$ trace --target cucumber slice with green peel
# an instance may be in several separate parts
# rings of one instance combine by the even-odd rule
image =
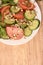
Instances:
[[[10,5],[16,5],[18,2],[18,0],[9,0]]]
[[[8,24],[12,24],[15,23],[15,19],[6,19],[5,18],[4,23]]]
[[[17,4],[18,2],[18,0],[14,0],[14,3]]]
[[[24,35],[26,36],[30,36],[32,34],[32,30],[28,29],[30,28],[28,27],[24,29]]]
[[[15,20],[15,24],[18,24],[19,22],[16,18]]]
[[[35,18],[36,14],[34,10],[30,11],[31,10],[26,10],[25,14],[25,18],[29,20],[33,20]]]
[[[1,35],[0,39],[1,38],[6,39],[8,39],[10,38],[6,35]]]
[[[8,0],[2,0],[2,3],[6,3],[10,1]]]
[[[6,24],[4,22],[0,22],[0,26],[5,27],[6,27]]]
[[[5,3],[7,4],[2,4],[1,7],[3,7],[9,5],[9,3]]]
[[[38,19],[34,19],[31,23],[33,23],[29,25],[29,28],[32,30],[34,30],[38,28],[40,24],[40,21]]]
[[[20,11],[20,7],[14,6],[12,6],[11,9],[10,9],[12,13],[18,13]]]
[[[12,14],[11,13],[7,15],[4,17],[4,23],[8,24],[12,24],[15,23],[15,19],[13,17],[12,19]]]
[[[10,2],[10,5],[15,5],[15,2],[14,4],[13,0],[8,1]]]
[[[23,23],[19,26],[23,29],[25,29],[27,26],[27,24],[25,23]]]
[[[0,37],[4,39],[9,39],[9,38],[6,32],[5,28],[4,28],[0,26]]]

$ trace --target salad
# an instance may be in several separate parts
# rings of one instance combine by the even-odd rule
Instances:
[[[27,0],[0,0],[0,38],[5,39],[11,39],[18,40],[24,37],[25,35],[25,37],[29,37],[32,33],[32,32],[38,28],[40,24],[40,22],[36,17],[37,15],[35,9],[35,5],[29,1]]]

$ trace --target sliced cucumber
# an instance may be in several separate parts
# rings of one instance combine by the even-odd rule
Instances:
[[[5,27],[6,27],[6,24],[4,22],[0,22],[0,26]]]
[[[2,4],[1,7],[3,7],[9,5],[9,3],[4,3],[6,4]]]
[[[2,0],[3,3],[5,3],[9,2],[9,0]]]
[[[1,38],[5,39],[9,39],[8,35],[1,35]]]
[[[5,16],[4,15],[4,19],[12,19],[12,14],[10,13]]]
[[[15,20],[15,24],[18,24],[19,22],[16,18]]]
[[[6,32],[5,28],[4,28],[0,26],[0,37],[4,39],[9,39],[9,38]]]
[[[15,19],[6,19],[3,21],[7,24],[11,24],[15,23]]]
[[[14,3],[17,4],[18,2],[18,0],[14,0]]]
[[[9,0],[11,6],[12,5],[16,5],[18,2],[18,0]]]
[[[7,15],[4,17],[4,23],[8,24],[12,24],[15,23],[15,19],[13,17],[12,19],[12,14],[11,13]]]
[[[25,14],[25,18],[29,20],[31,20],[35,18],[36,14],[34,10],[30,11],[31,10],[26,10]]]
[[[15,5],[14,1],[13,0],[9,0],[10,5]]]
[[[37,19],[35,19],[31,22],[33,23],[29,25],[29,28],[32,30],[34,30],[38,28],[40,24],[40,21]]]
[[[27,24],[25,23],[23,23],[19,26],[23,29],[27,27]]]
[[[20,11],[20,7],[16,6],[12,6],[10,10],[11,10],[12,13],[18,13]]]
[[[32,30],[28,29],[30,28],[28,27],[24,29],[24,35],[26,36],[30,36],[32,34]]]

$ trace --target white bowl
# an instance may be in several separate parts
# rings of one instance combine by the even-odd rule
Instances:
[[[8,45],[19,45],[24,44],[31,40],[36,34],[38,31],[40,27],[36,30],[34,31],[33,31],[32,35],[28,37],[26,37],[26,39],[23,38],[19,40],[9,40],[11,39],[8,40],[0,39],[0,43],[1,42]],[[40,20],[41,23],[41,12],[39,7],[37,3],[35,1],[34,5],[37,7],[35,9],[37,13],[37,17],[36,18]]]

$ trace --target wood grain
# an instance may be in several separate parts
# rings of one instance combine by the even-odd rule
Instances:
[[[2,43],[0,43],[0,65],[43,65],[43,1],[39,1],[41,2],[38,2],[41,9],[42,15],[42,21],[40,29],[36,35],[31,41],[26,44],[18,46],[11,46],[5,45]]]

